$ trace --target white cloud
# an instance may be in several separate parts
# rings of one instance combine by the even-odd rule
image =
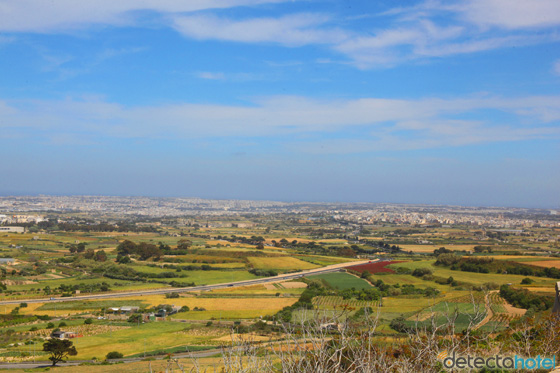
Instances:
[[[218,40],[245,43],[272,43],[290,47],[310,45],[319,45],[349,58],[350,62],[361,68],[387,67],[414,60],[479,52],[508,47],[516,47],[558,41],[558,36],[554,27],[560,25],[560,0],[463,0],[449,1],[427,0],[408,7],[397,7],[378,14],[364,14],[371,22],[371,27],[365,29],[362,21],[359,29],[352,28],[356,19],[348,16],[342,20],[335,13],[330,15],[309,13],[274,16],[233,17],[217,16],[211,11],[226,8],[284,2],[288,0],[118,0],[77,1],[73,0],[0,0],[0,31],[15,32],[57,32],[97,25],[125,26],[129,25],[142,26],[135,15],[144,10],[158,13],[161,24],[170,26],[186,37],[201,40]]]
[[[198,77],[202,79],[213,80],[221,80],[225,79],[225,74],[221,72],[199,72],[195,74]]]
[[[13,37],[11,37],[0,35],[0,45],[14,42],[16,39]]]
[[[530,20],[522,18],[529,2],[515,2],[514,6],[508,7],[509,1],[494,0],[486,1],[473,0],[450,3],[427,1],[409,8],[396,8],[381,15],[388,22],[385,27],[375,27],[378,22],[372,23],[372,28],[359,31],[354,30],[347,23],[343,29],[332,26],[336,22],[335,18],[314,14],[297,14],[273,18],[232,19],[207,15],[176,17],[174,28],[187,37],[203,40],[218,40],[251,43],[274,43],[290,46],[299,46],[311,44],[322,45],[350,58],[351,62],[360,68],[387,67],[413,60],[480,52],[508,47],[516,47],[548,42],[557,42],[559,37],[553,30],[542,33],[546,28],[560,24],[560,16],[547,14],[557,7],[558,1],[538,0],[536,6],[530,12]],[[526,28],[539,28],[538,33]]]
[[[190,38],[205,40],[211,39],[251,43],[277,43],[292,46],[298,46],[310,44],[333,44],[346,38],[345,33],[336,29],[326,30],[319,28],[328,18],[324,16],[315,14],[297,14],[274,18],[256,18],[241,20],[235,20],[204,15],[176,17],[174,21],[174,28],[182,34]]]
[[[268,77],[262,74],[248,73],[240,72],[236,73],[212,72],[204,71],[194,73],[194,77],[195,76],[201,79],[221,81],[226,81],[243,82],[259,80],[260,81],[267,80],[271,80],[271,77]]]
[[[303,97],[277,96],[258,100],[247,106],[185,104],[145,107],[127,107],[94,99],[86,100],[0,102],[0,126],[3,130],[25,134],[45,132],[60,139],[82,133],[88,136],[123,138],[170,138],[177,139],[223,137],[274,137],[284,135],[311,134],[315,137],[338,131],[344,133],[351,129],[369,132],[370,138],[326,140],[319,144],[309,143],[309,151],[334,148],[328,144],[349,144],[341,147],[339,151],[366,149],[373,150],[390,148],[396,150],[468,145],[479,143],[544,138],[560,138],[560,128],[554,125],[560,118],[560,96],[528,97],[511,99],[498,97],[473,97],[453,99],[436,99],[401,100],[377,98],[338,101],[314,100]],[[476,117],[477,110],[496,110],[518,118],[507,123],[489,123],[485,120],[463,120],[462,116]]]
[[[557,60],[553,65],[553,73],[560,76],[560,60]]]
[[[470,22],[482,26],[494,26],[508,29],[531,28],[541,28],[545,27],[556,26],[560,24],[560,2],[557,0],[474,0],[470,1],[466,1],[462,7],[462,14],[465,19]]]
[[[480,52],[508,47],[517,47],[549,42],[557,42],[560,38],[552,27],[560,24],[560,2],[553,0],[522,1],[480,0],[449,2],[427,1],[408,8],[395,8],[382,14],[387,17],[394,17],[385,28],[374,30],[370,36],[354,35],[333,47],[334,49],[349,56],[359,68],[365,68],[390,66],[413,60]]]
[[[98,53],[81,63],[76,61],[80,61],[75,56],[67,55],[60,55],[54,54],[44,48],[38,48],[38,52],[45,62],[43,66],[43,70],[57,72],[61,80],[72,78],[79,75],[91,73],[97,66],[102,64],[108,60],[125,55],[138,53],[146,50],[146,48],[134,47],[115,49],[112,48],[106,49]]]
[[[174,13],[191,12],[203,10],[257,5],[265,3],[272,3],[281,2],[286,0],[190,0],[186,1],[168,0],[97,0],[93,1],[59,0],[46,1],[42,0],[0,0],[0,31],[15,32],[53,32],[70,29],[81,28],[95,24],[99,24],[119,26],[128,25],[133,23],[131,12],[144,10],[165,13]]]

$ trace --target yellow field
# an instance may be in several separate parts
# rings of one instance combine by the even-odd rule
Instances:
[[[383,305],[380,310],[385,313],[399,313],[416,312],[423,308],[432,306],[443,301],[448,301],[452,299],[471,294],[467,291],[455,291],[450,293],[442,293],[443,296],[434,299],[430,298],[412,298],[408,299],[387,297],[388,298],[383,298]]]
[[[523,287],[526,289],[533,292],[546,293],[555,293],[555,288],[554,286],[551,286],[547,287]]]
[[[321,239],[317,241],[319,241],[323,243],[342,244],[347,244],[347,240],[343,239]]]
[[[40,307],[44,305],[44,303],[29,303],[27,308],[20,309],[20,314],[25,314],[46,315],[54,317],[55,316],[59,317],[66,316],[74,315],[75,314],[87,312],[83,310],[63,310],[65,311],[57,310],[59,311],[51,310],[36,310]],[[19,306],[17,303],[12,305],[6,305],[0,306],[0,312],[5,313],[3,314],[9,313],[15,308]]]
[[[206,244],[213,246],[217,246],[218,244],[222,246],[228,246],[228,245],[233,248],[242,248],[253,249],[256,247],[255,246],[247,244],[239,243],[232,243],[228,241],[224,240],[206,240]]]
[[[143,361],[123,364],[103,365],[66,366],[63,364],[57,365],[55,372],[78,373],[120,373],[157,372],[181,372],[175,363],[171,363],[167,360],[154,360],[152,361]],[[220,357],[213,357],[211,358],[199,358],[196,362],[201,371],[206,371],[213,372],[215,367],[221,367],[223,364],[223,359]],[[192,359],[179,359],[180,363],[186,372],[196,371],[194,363]],[[14,373],[21,373],[28,372],[28,369],[19,369],[10,371]],[[104,356],[99,356],[99,358],[104,358]]]
[[[295,240],[300,243],[308,243],[312,241],[312,240],[295,237],[279,237],[275,238],[266,238],[265,241],[267,244],[271,244],[273,239],[274,240],[277,242],[279,242],[284,238],[290,243]],[[245,236],[248,237],[250,236]]]
[[[485,256],[485,257],[501,260],[526,259],[528,261],[539,261],[539,259],[543,261],[552,260],[558,260],[558,258],[550,257],[541,257],[522,255],[493,255],[489,256]]]
[[[127,355],[164,348],[197,344],[209,344],[216,345],[217,343],[212,341],[213,338],[221,338],[229,333],[225,330],[206,330],[194,329],[183,323],[169,322],[152,322],[125,329],[109,331],[105,333],[87,337],[73,339],[74,344],[79,354],[74,359],[91,359],[92,357],[103,358],[108,352],[118,350],[126,356]]]
[[[529,263],[528,264],[541,267],[550,268],[555,268],[560,269],[560,260],[544,260],[542,261],[532,261]]]
[[[290,270],[301,269],[301,270],[318,268],[318,266],[311,263],[300,260],[296,258],[290,257],[273,257],[269,258],[265,257],[248,257],[248,262],[258,269],[269,269],[286,270]]]
[[[188,262],[196,261],[200,264],[207,262],[211,264],[215,264],[211,262],[243,262],[243,258],[236,258],[224,256],[203,255],[199,254],[185,254],[187,255],[167,256],[163,256],[165,257],[180,258],[185,260]]]
[[[153,306],[161,304],[172,304],[180,307],[187,306],[192,309],[195,307],[204,308],[209,311],[234,311],[253,310],[258,307],[257,314],[267,314],[279,310],[296,302],[298,298],[292,297],[264,298],[211,298],[183,297],[171,299],[167,299],[164,295],[147,295],[139,297],[113,298],[116,300],[140,300]],[[184,312],[182,315],[183,318],[188,318]],[[198,312],[194,311],[198,314],[202,314],[205,312]],[[192,311],[187,314],[192,314]]]
[[[245,263],[241,262],[232,262],[228,263],[212,263],[211,266],[217,268],[229,268],[227,269],[236,268],[245,268]]]
[[[171,299],[167,299],[163,296],[158,295],[126,298],[117,298],[120,300],[128,299],[141,300],[153,306],[164,304],[170,304],[181,307],[188,306],[191,310],[196,307],[205,309],[207,311],[191,311],[174,315],[173,318],[195,320],[220,319],[251,319],[263,316],[274,314],[281,309],[294,303],[298,300],[297,295],[302,291],[294,291],[294,289],[278,289],[272,292],[285,293],[291,292],[296,296],[268,298],[255,298],[248,294],[246,298],[208,298],[186,297]],[[22,313],[42,315],[48,315],[52,317],[61,317],[97,311],[100,309],[93,308],[89,311],[84,309],[78,310],[36,310],[44,304],[39,303],[37,304],[29,304],[28,308],[22,310]],[[9,313],[15,306],[9,306],[1,307],[0,312]],[[266,289],[263,293],[267,293]]]
[[[472,251],[475,245],[409,245],[403,244],[405,245],[398,245],[406,251],[410,251],[418,253],[425,253],[432,252],[440,247],[444,247],[449,250],[456,251],[461,251],[470,250]]]
[[[300,294],[304,291],[304,288],[289,288],[289,282],[284,282],[278,287],[274,286],[272,283],[268,284],[269,288],[264,285],[255,285],[240,287],[235,287],[219,289],[212,291],[213,294],[230,294],[230,293],[242,295],[249,297],[253,295],[274,295],[278,293],[283,294],[287,294],[287,296],[296,296]]]

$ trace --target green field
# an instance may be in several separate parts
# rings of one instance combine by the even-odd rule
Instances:
[[[547,278],[530,276],[504,274],[486,273],[476,273],[451,270],[445,267],[437,266],[433,265],[436,260],[419,260],[389,265],[388,267],[394,269],[401,267],[408,268],[412,270],[419,268],[429,268],[433,271],[433,275],[444,278],[453,277],[456,281],[468,283],[475,285],[481,285],[485,283],[493,282],[499,284],[504,284],[509,283],[516,284],[520,284],[523,279],[528,277],[534,280],[533,286],[547,286],[554,286],[556,280]],[[390,276],[381,277],[381,278],[390,277]]]
[[[198,270],[196,271],[188,271],[189,277],[185,278],[187,282],[193,281],[197,285],[206,285],[239,281],[255,279],[258,277],[246,271],[232,270],[234,271],[218,271],[212,270],[208,271]]]
[[[108,283],[113,291],[122,291],[136,289],[152,289],[164,287],[164,284],[152,283],[146,283],[112,279],[106,278],[92,278],[68,277],[68,278],[48,280],[41,280],[36,283],[9,286],[9,290],[13,290],[18,291],[43,288],[48,286],[52,289],[56,288],[62,284],[66,285],[69,284],[99,284],[103,282]]]
[[[158,323],[149,323],[125,329],[107,332],[93,336],[74,339],[74,343],[79,353],[73,358],[78,359],[90,359],[93,357],[103,358],[108,352],[118,350],[126,356],[152,350],[189,344],[195,345],[200,344],[204,344],[209,339],[205,336],[196,336],[193,332],[187,332],[191,329],[188,324],[169,322],[160,322]],[[227,334],[225,330],[219,334]]]
[[[57,310],[61,311],[66,310],[99,310],[103,308],[119,307],[126,306],[133,306],[144,307],[150,305],[140,300],[115,300],[107,299],[109,300],[95,301],[81,301],[59,302],[46,303],[36,309],[39,310]]]
[[[350,299],[345,300],[340,296],[321,296],[313,298],[313,303],[316,309],[323,310],[329,310],[342,309],[347,308],[356,310],[362,307],[366,307],[377,308],[379,303],[378,301],[366,301],[362,300]]]
[[[420,326],[430,326],[433,318],[436,325],[442,325],[448,323],[453,319],[455,328],[459,332],[469,326],[473,327],[482,321],[486,315],[484,304],[478,303],[467,303],[441,302],[431,307],[427,308],[419,314],[413,317],[409,318],[408,324],[411,326],[419,325]]]
[[[391,323],[397,317],[410,326],[427,326],[434,319],[438,325],[447,321],[447,314],[460,313],[454,324],[458,332],[470,323],[478,323],[484,315],[485,294],[479,290],[483,283],[507,284],[530,289],[535,293],[553,291],[554,279],[534,277],[531,285],[519,285],[526,276],[453,271],[448,267],[434,266],[435,257],[424,254],[442,246],[452,250],[471,249],[476,245],[490,246],[493,251],[474,255],[491,256],[495,259],[530,264],[539,261],[556,260],[558,228],[523,228],[524,235],[495,238],[487,232],[484,240],[480,239],[483,228],[470,226],[437,227],[407,226],[390,223],[360,221],[366,241],[355,241],[351,234],[356,228],[310,208],[309,213],[268,215],[167,217],[153,220],[141,217],[101,218],[80,214],[52,213],[53,218],[86,226],[97,220],[117,225],[130,224],[131,231],[80,232],[68,225],[34,229],[36,233],[0,235],[0,256],[14,258],[18,262],[2,264],[2,275],[7,287],[0,298],[18,302],[1,307],[0,361],[30,360],[32,354],[46,358],[40,346],[55,328],[77,333],[80,337],[73,339],[79,354],[71,359],[104,358],[108,351],[118,351],[127,356],[148,356],[154,352],[176,352],[202,350],[230,343],[231,326],[236,325],[244,337],[266,341],[287,336],[272,320],[277,315],[285,322],[315,321],[321,323],[344,320],[363,331],[367,327],[364,308],[371,307],[373,318],[378,318],[375,339],[387,344],[406,339],[407,329]],[[168,288],[172,281],[201,285],[233,282],[258,278],[248,270],[270,270],[278,273],[309,269],[364,259],[387,247],[379,242],[423,253],[410,254],[396,250],[387,255],[401,262],[388,267],[404,269],[396,273],[379,273],[368,276],[368,281],[343,271],[324,274],[312,274],[292,281],[242,286],[228,286],[211,291],[194,291],[188,288],[176,298],[167,298],[164,293],[86,300],[67,297],[68,302],[43,301],[15,309],[24,299],[68,296],[77,287],[83,296],[92,291],[101,292],[100,283],[108,283],[111,292],[159,288]],[[128,315],[119,316],[98,312],[112,307],[133,306],[151,308],[170,304],[185,311],[154,321],[144,314],[144,321],[127,322]],[[489,295],[494,316],[480,330],[515,328],[513,321],[521,319],[525,311],[511,308],[496,290]],[[117,264],[116,247],[125,240],[171,246],[166,256],[152,247],[148,253],[129,251],[130,261]],[[134,370],[134,363],[78,367],[86,372],[104,372],[103,368],[126,372],[151,370],[148,364]],[[313,307],[291,310],[304,292],[315,295],[312,299]],[[88,249],[103,249],[108,256],[106,261],[92,260]],[[180,239],[189,239],[193,244],[176,255],[173,251]],[[411,273],[416,268],[429,268],[434,276],[414,277]],[[242,229],[232,226],[232,222],[252,222],[251,226]],[[385,284],[367,294],[361,290],[370,289],[378,279]],[[481,312],[475,321],[471,295]],[[385,296],[375,301],[359,300],[370,296],[380,294]],[[501,346],[509,336],[504,334],[492,347]],[[187,270],[182,267],[199,268],[208,264],[212,270]],[[153,224],[151,233],[133,232]],[[214,370],[221,370],[222,357],[214,357],[217,364]],[[166,371],[153,360],[153,371]],[[85,251],[76,252],[76,246],[86,242]],[[257,250],[258,242],[265,242],[264,250]],[[536,313],[535,320],[550,312]],[[529,252],[538,252],[540,256],[523,255]],[[39,320],[31,315],[49,316]],[[441,338],[453,338],[442,333]],[[439,291],[425,291],[432,287]],[[64,227],[68,232],[57,231]],[[334,332],[329,338],[336,339]]]
[[[316,275],[309,276],[310,279],[318,279],[326,281],[332,287],[340,290],[351,289],[353,288],[357,290],[367,289],[372,287],[370,283],[365,280],[356,277],[347,273],[339,272],[331,273]]]
[[[259,269],[278,270],[282,271],[289,270],[298,270],[313,269],[318,267],[318,266],[309,262],[305,261],[296,258],[285,256],[280,257],[248,257],[247,259],[251,265],[255,268]]]

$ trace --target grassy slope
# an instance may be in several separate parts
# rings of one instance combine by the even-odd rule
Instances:
[[[365,289],[373,287],[366,281],[349,274],[340,272],[330,273],[318,275],[309,276],[310,279],[321,279],[326,281],[332,286],[336,288],[341,290],[353,288],[358,289]]]
[[[436,260],[421,260],[395,264],[387,266],[394,269],[398,267],[403,267],[411,269],[422,268],[430,268],[433,272],[434,276],[444,277],[445,278],[452,277],[457,281],[480,285],[489,282],[494,282],[500,284],[512,283],[513,284],[520,284],[522,279],[529,277],[535,281],[534,285],[540,285],[544,286],[548,285],[553,286],[556,280],[552,279],[538,277],[524,276],[520,275],[475,273],[459,271],[454,271],[447,268],[433,265]]]

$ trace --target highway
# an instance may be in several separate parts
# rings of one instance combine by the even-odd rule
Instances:
[[[352,266],[380,261],[379,259],[366,260],[350,262],[332,265],[320,268],[275,276],[243,281],[231,282],[218,284],[176,288],[171,287],[152,290],[145,290],[85,295],[81,295],[70,297],[61,297],[39,298],[23,299],[0,301],[0,305],[5,305],[25,303],[66,302],[80,300],[89,300],[138,296],[170,293],[175,292],[179,293],[183,292],[204,291],[214,290],[223,288],[262,284],[266,283],[284,281],[311,275],[336,272],[343,268]]]
[[[243,286],[284,281],[299,278],[306,276],[327,273],[336,272],[344,268],[362,264],[371,263],[381,261],[378,259],[350,262],[333,265],[315,269],[269,277],[242,281],[182,288],[167,288],[161,289],[126,292],[88,295],[84,295],[69,297],[34,299],[22,299],[0,302],[0,305],[6,304],[33,303],[58,302],[66,302],[70,301],[128,297],[133,296],[139,296],[151,294],[163,294],[173,292],[180,292],[205,291],[231,287]],[[0,369],[30,369],[53,366],[50,361],[38,361],[36,362],[0,363]],[[199,358],[213,356],[221,353],[220,349],[187,353],[177,353],[173,354],[173,358]],[[91,360],[70,360],[66,363],[59,363],[60,366],[67,366],[78,365],[85,362],[91,362]],[[140,357],[138,358],[127,358],[111,360],[114,362],[134,362],[143,360],[145,358]],[[155,358],[162,358],[162,356]]]

